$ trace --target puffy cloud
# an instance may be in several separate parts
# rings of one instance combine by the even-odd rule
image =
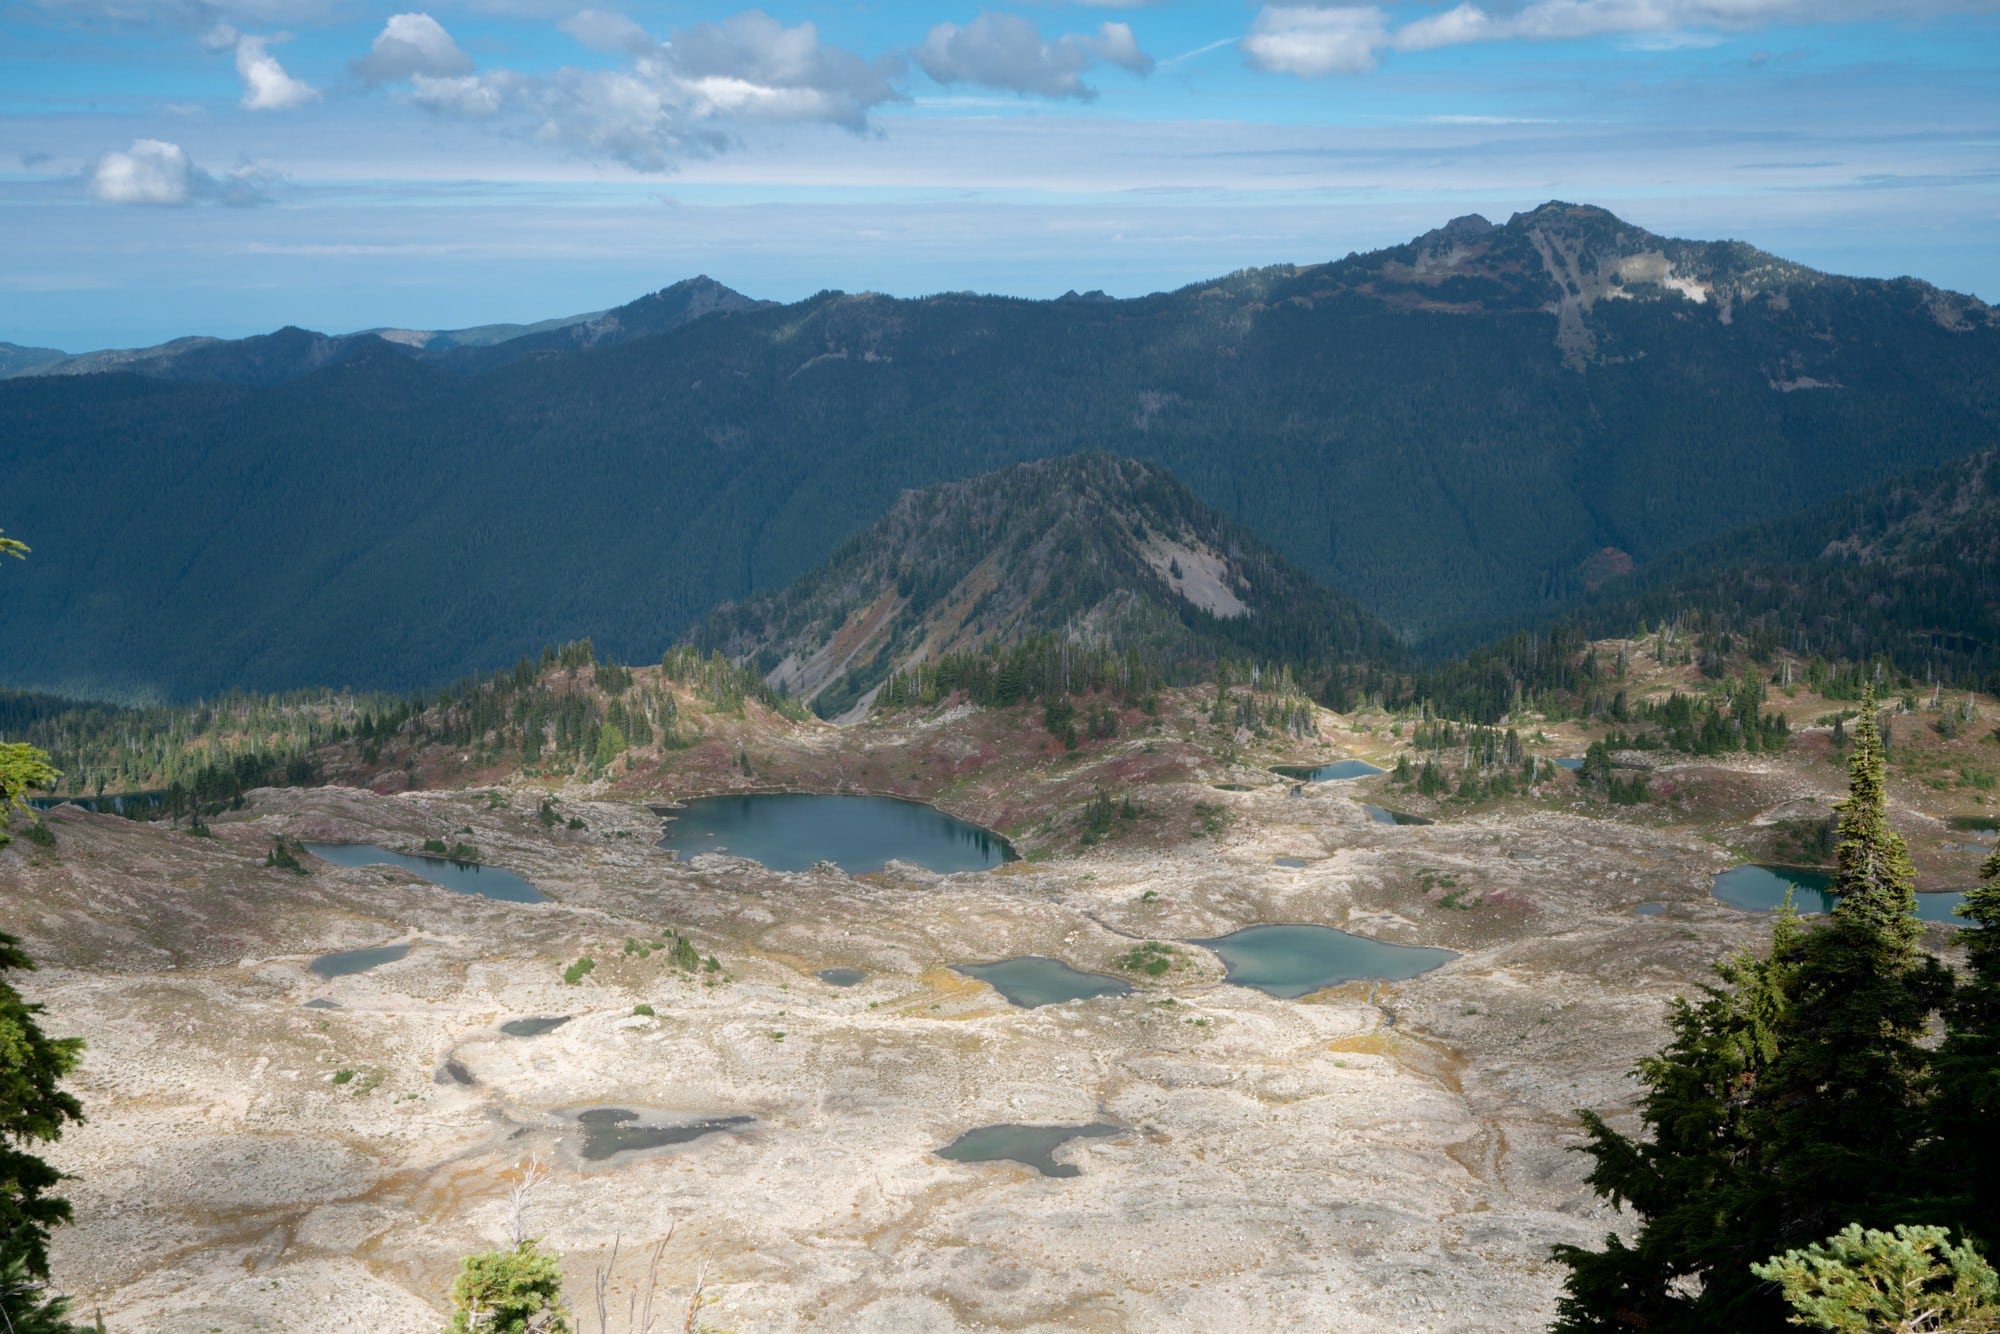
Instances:
[[[173,142],[144,138],[135,140],[128,150],[105,152],[88,173],[86,183],[92,196],[104,203],[173,207],[205,202],[242,206],[266,201],[261,186],[270,179],[270,173],[247,166],[221,180],[194,165],[185,150]]]
[[[471,75],[475,62],[457,44],[444,27],[426,12],[392,14],[373,42],[368,55],[349,64],[356,78],[371,85],[402,81],[419,75],[434,79],[452,79]]]
[[[245,34],[225,22],[212,27],[201,39],[203,46],[212,51],[233,50],[238,73],[244,85],[240,105],[249,110],[277,110],[290,109],[320,98],[318,90],[289,74],[268,50],[270,43],[288,40],[283,36],[270,37]]]
[[[1048,41],[1029,20],[1010,14],[984,13],[963,27],[950,23],[937,24],[910,56],[929,77],[941,84],[968,83],[1029,95],[1090,101],[1097,93],[1083,81],[1083,74],[1093,63],[1106,62],[1143,75],[1152,71],[1154,60],[1140,49],[1129,24],[1105,22],[1095,34],[1067,34]]]
[[[441,78],[418,74],[411,76],[412,100],[432,111],[475,117],[485,117],[498,114],[502,109],[514,80],[503,72],[492,74]]]
[[[290,109],[318,99],[320,92],[308,84],[290,75],[266,48],[270,39],[246,35],[239,38],[235,47],[235,63],[245,89],[239,104],[248,110],[279,110]]]
[[[603,53],[640,55],[658,48],[659,42],[637,23],[624,15],[612,11],[585,9],[559,24],[561,30],[589,49]]]
[[[626,56],[618,69],[562,68],[544,77],[499,70],[448,77],[414,74],[410,79],[412,100],[436,112],[476,117],[531,117],[538,140],[649,171],[668,170],[678,159],[721,151],[729,145],[731,126],[757,122],[826,123],[863,131],[871,108],[900,97],[888,80],[893,67],[823,44],[811,22],[789,28],[757,10],[677,32],[660,42],[626,17],[588,9],[562,24],[564,31],[591,48]]]
[[[1337,73],[1354,73],[1372,69],[1389,33],[1383,10],[1374,6],[1324,8],[1298,5],[1271,5],[1262,9],[1241,44],[1246,59],[1257,68],[1308,77]]]

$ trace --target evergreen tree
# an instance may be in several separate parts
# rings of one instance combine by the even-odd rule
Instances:
[[[1839,897],[1828,924],[1806,935],[1770,1087],[1764,1096],[1777,1183],[1786,1203],[1779,1242],[1792,1246],[1824,1238],[1853,1220],[1879,1226],[1928,1220],[1906,1216],[1909,1201],[1921,1192],[1910,1166],[1927,1131],[1923,1098],[1929,1054],[1921,1046],[1931,1015],[1950,995],[1949,974],[1920,948],[1913,875],[1904,842],[1887,823],[1884,754],[1871,690],[1865,699],[1849,762],[1850,796],[1839,807],[1835,872],[1831,890]]]
[[[1980,885],[1968,893],[1958,913],[1971,923],[1958,934],[1966,949],[1966,975],[1957,990],[1948,1015],[1946,1036],[1935,1060],[1936,1097],[1933,1150],[1938,1179],[1949,1183],[1947,1211],[1983,1245],[1988,1256],[2000,1255],[2000,1155],[1995,1129],[2000,1126],[2000,849],[1983,863]]]
[[[66,1124],[83,1120],[79,1100],[58,1088],[59,1081],[75,1067],[83,1047],[79,1039],[49,1039],[36,1022],[44,1007],[26,1002],[5,979],[10,970],[31,970],[34,966],[13,936],[0,932],[0,1269],[18,1262],[28,1280],[48,1278],[47,1238],[49,1229],[70,1220],[70,1204],[49,1193],[64,1176],[28,1150],[28,1146],[57,1140]]]
[[[1596,1164],[1588,1180],[1600,1195],[1633,1209],[1644,1221],[1632,1246],[1610,1236],[1602,1253],[1561,1246],[1556,1253],[1572,1270],[1557,1327],[1564,1331],[1778,1331],[1788,1322],[1778,1289],[1752,1272],[1753,1263],[1829,1236],[1856,1220],[1872,1227],[1918,1222],[1928,1194],[1919,1151],[1927,1140],[1927,1056],[1920,1044],[1931,1016],[1950,996],[1949,975],[1921,949],[1907,850],[1887,824],[1883,753],[1871,691],[1854,734],[1849,797],[1840,807],[1835,910],[1827,923],[1808,929],[1780,913],[1768,953],[1740,956],[1721,970],[1727,988],[1709,990],[1701,1004],[1676,1003],[1670,1046],[1638,1067],[1648,1143],[1627,1139],[1589,1112],[1582,1114]]]

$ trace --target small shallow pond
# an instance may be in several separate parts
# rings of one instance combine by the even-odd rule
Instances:
[[[832,986],[844,988],[856,986],[867,979],[869,973],[860,969],[840,967],[821,970],[815,974],[818,979]]]
[[[1826,872],[1801,868],[1747,864],[1719,873],[1714,880],[1712,896],[1726,905],[1745,911],[1768,912],[1780,907],[1789,891],[1795,909],[1808,915],[1830,912],[1838,898],[1828,890],[1832,876]],[[1964,901],[1962,892],[1925,892],[1916,894],[1918,916],[1922,921],[1961,924],[1965,920],[1955,916],[1954,909]]]
[[[310,970],[317,976],[328,979],[355,974],[404,958],[412,947],[407,943],[394,945],[335,952],[316,957],[310,964]]]
[[[500,1032],[513,1037],[530,1037],[542,1035],[570,1022],[571,1016],[544,1016],[540,1017],[526,1017],[505,1022],[500,1025]]]
[[[579,1113],[576,1118],[585,1135],[581,1156],[586,1161],[602,1161],[622,1153],[641,1151],[688,1143],[711,1134],[738,1130],[754,1123],[755,1118],[747,1115],[735,1115],[660,1124],[646,1124],[639,1113],[625,1108],[594,1108]]]
[[[1288,869],[1300,869],[1308,867],[1313,864],[1310,859],[1290,856],[1276,856],[1273,863],[1276,867]]]
[[[1123,980],[1108,975],[1079,971],[1058,960],[1039,956],[1025,956],[984,964],[954,965],[955,971],[985,982],[999,991],[1014,1006],[1029,1008],[1103,996],[1122,996],[1131,993],[1132,987]]]
[[[335,865],[352,868],[374,865],[396,865],[453,892],[515,903],[545,902],[547,898],[519,874],[500,868],[436,857],[400,853],[370,844],[305,843],[305,848],[314,856]]]
[[[1395,811],[1375,805],[1363,803],[1362,807],[1373,822],[1403,826],[1421,826],[1433,823],[1430,819],[1416,815]]]
[[[1080,1176],[1080,1169],[1074,1164],[1058,1163],[1053,1156],[1055,1150],[1072,1139],[1113,1137],[1123,1133],[1123,1127],[1106,1123],[1091,1123],[1082,1125],[1049,1125],[999,1124],[974,1128],[963,1133],[950,1144],[936,1151],[939,1157],[960,1162],[1014,1161],[1033,1167],[1043,1176],[1061,1178]]]
[[[1948,822],[1951,828],[1964,832],[1993,834],[2000,833],[2000,817],[1992,816],[1961,816],[1950,818]]]
[[[1401,981],[1429,971],[1459,956],[1453,950],[1395,945],[1314,924],[1265,924],[1246,928],[1222,937],[1188,942],[1214,950],[1227,964],[1227,980],[1280,998],[1295,999],[1327,987],[1355,980]]]
[[[1295,781],[1318,782],[1359,778],[1381,774],[1388,771],[1361,760],[1349,759],[1318,766],[1274,766],[1273,772]]]
[[[921,803],[885,797],[811,794],[768,794],[698,798],[673,814],[660,845],[688,857],[711,851],[746,858],[778,871],[803,871],[825,860],[854,875],[878,872],[891,860],[909,861],[937,873],[983,870],[1016,858],[1011,846],[1001,836]]]
[[[1665,904],[1657,901],[1637,904],[1633,909],[1634,914],[1644,917],[1663,916],[1666,910]]]
[[[1581,758],[1555,757],[1551,762],[1558,767],[1566,770],[1577,771],[1581,769],[1585,761]]]

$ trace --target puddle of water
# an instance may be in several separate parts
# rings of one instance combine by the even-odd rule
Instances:
[[[1777,909],[1790,891],[1794,908],[1804,914],[1830,913],[1838,898],[1828,890],[1832,877],[1825,872],[1799,868],[1745,864],[1717,874],[1711,892],[1718,901],[1743,911],[1766,912]],[[1918,917],[1925,922],[1964,924],[1952,911],[1964,901],[1963,892],[1920,892],[1916,896]]]
[[[576,1118],[584,1133],[584,1146],[580,1156],[587,1161],[602,1161],[621,1153],[634,1152],[688,1143],[711,1134],[733,1131],[754,1123],[755,1118],[745,1115],[733,1115],[667,1124],[644,1124],[638,1112],[621,1108],[594,1108],[579,1113]]]
[[[1210,785],[1216,790],[1231,792],[1248,792],[1254,790],[1253,785],[1237,783],[1217,783]]]
[[[1395,811],[1375,805],[1363,803],[1362,807],[1372,821],[1378,823],[1405,826],[1421,826],[1433,823],[1430,819],[1416,815]]]
[[[2000,834],[2000,817],[1992,816],[1959,816],[1950,818],[1948,823],[1951,828],[1965,832]]]
[[[1512,854],[1512,859],[1518,862],[1527,862],[1541,860],[1538,854],[1517,852]]]
[[[434,1075],[433,1082],[439,1085],[455,1084],[461,1086],[471,1086],[478,1082],[463,1063],[455,1059],[445,1061]]]
[[[959,1162],[1014,1161],[1033,1167],[1044,1177],[1069,1178],[1081,1175],[1075,1164],[1058,1163],[1053,1156],[1056,1149],[1073,1139],[1113,1137],[1124,1133],[1122,1127],[1106,1123],[1091,1123],[1083,1125],[1047,1125],[999,1124],[974,1128],[963,1133],[949,1145],[936,1151],[940,1157]]]
[[[542,1035],[570,1022],[571,1016],[545,1016],[543,1017],[529,1017],[508,1021],[500,1025],[500,1031],[509,1036],[518,1037],[530,1037]]]
[[[1274,860],[1274,865],[1281,868],[1294,869],[1306,868],[1314,863],[1309,859],[1287,856],[1276,856]]]
[[[705,852],[724,852],[753,860],[775,871],[803,871],[826,860],[855,875],[879,872],[891,860],[909,861],[939,874],[985,869],[1016,859],[1011,846],[999,835],[921,803],[884,797],[810,794],[769,794],[702,798],[691,801],[674,815],[660,844],[688,858]]]
[[[304,1008],[324,1010],[338,1009],[342,1008],[339,1002],[326,998],[317,998],[304,1003]]]
[[[868,977],[867,972],[860,969],[840,967],[821,970],[816,975],[820,980],[830,985],[843,988],[858,985]]]
[[[305,843],[308,852],[326,862],[345,867],[396,865],[453,892],[515,903],[545,902],[547,897],[520,875],[502,868],[396,852],[370,844]]]
[[[1636,905],[1632,911],[1637,915],[1644,917],[1662,916],[1666,910],[1664,903],[1650,902]]]
[[[1401,981],[1429,971],[1459,956],[1453,950],[1395,945],[1326,927],[1308,924],[1263,924],[1243,929],[1222,937],[1188,942],[1214,950],[1227,964],[1227,981],[1290,1000],[1330,986],[1357,980]]]
[[[1014,1006],[1029,1008],[1103,996],[1129,995],[1133,988],[1121,979],[1106,975],[1079,971],[1058,960],[1039,956],[1024,956],[985,964],[954,965],[954,970],[992,985]]]
[[[1971,843],[1969,844],[1946,844],[1941,846],[1943,851],[1979,854],[1989,854],[1994,850],[1990,845],[1979,843]]]
[[[1319,766],[1274,766],[1273,772],[1290,779],[1307,782],[1318,782],[1351,779],[1381,774],[1388,771],[1363,761],[1350,759]]]
[[[406,944],[333,952],[315,958],[309,966],[312,973],[326,979],[356,974],[401,959],[407,955],[411,947]]]
[[[1551,760],[1554,765],[1562,769],[1574,771],[1580,770],[1585,762],[1583,758],[1556,757]]]

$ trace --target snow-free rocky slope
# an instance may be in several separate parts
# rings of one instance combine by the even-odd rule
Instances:
[[[1158,663],[1211,662],[1217,658],[1393,661],[1401,650],[1390,630],[1356,603],[1321,588],[1244,529],[1208,508],[1160,466],[1096,454],[1041,461],[901,495],[883,518],[785,590],[722,607],[701,625],[696,642],[754,662],[770,681],[832,716],[865,699],[890,671],[946,655],[1053,632],[1144,651]]]

